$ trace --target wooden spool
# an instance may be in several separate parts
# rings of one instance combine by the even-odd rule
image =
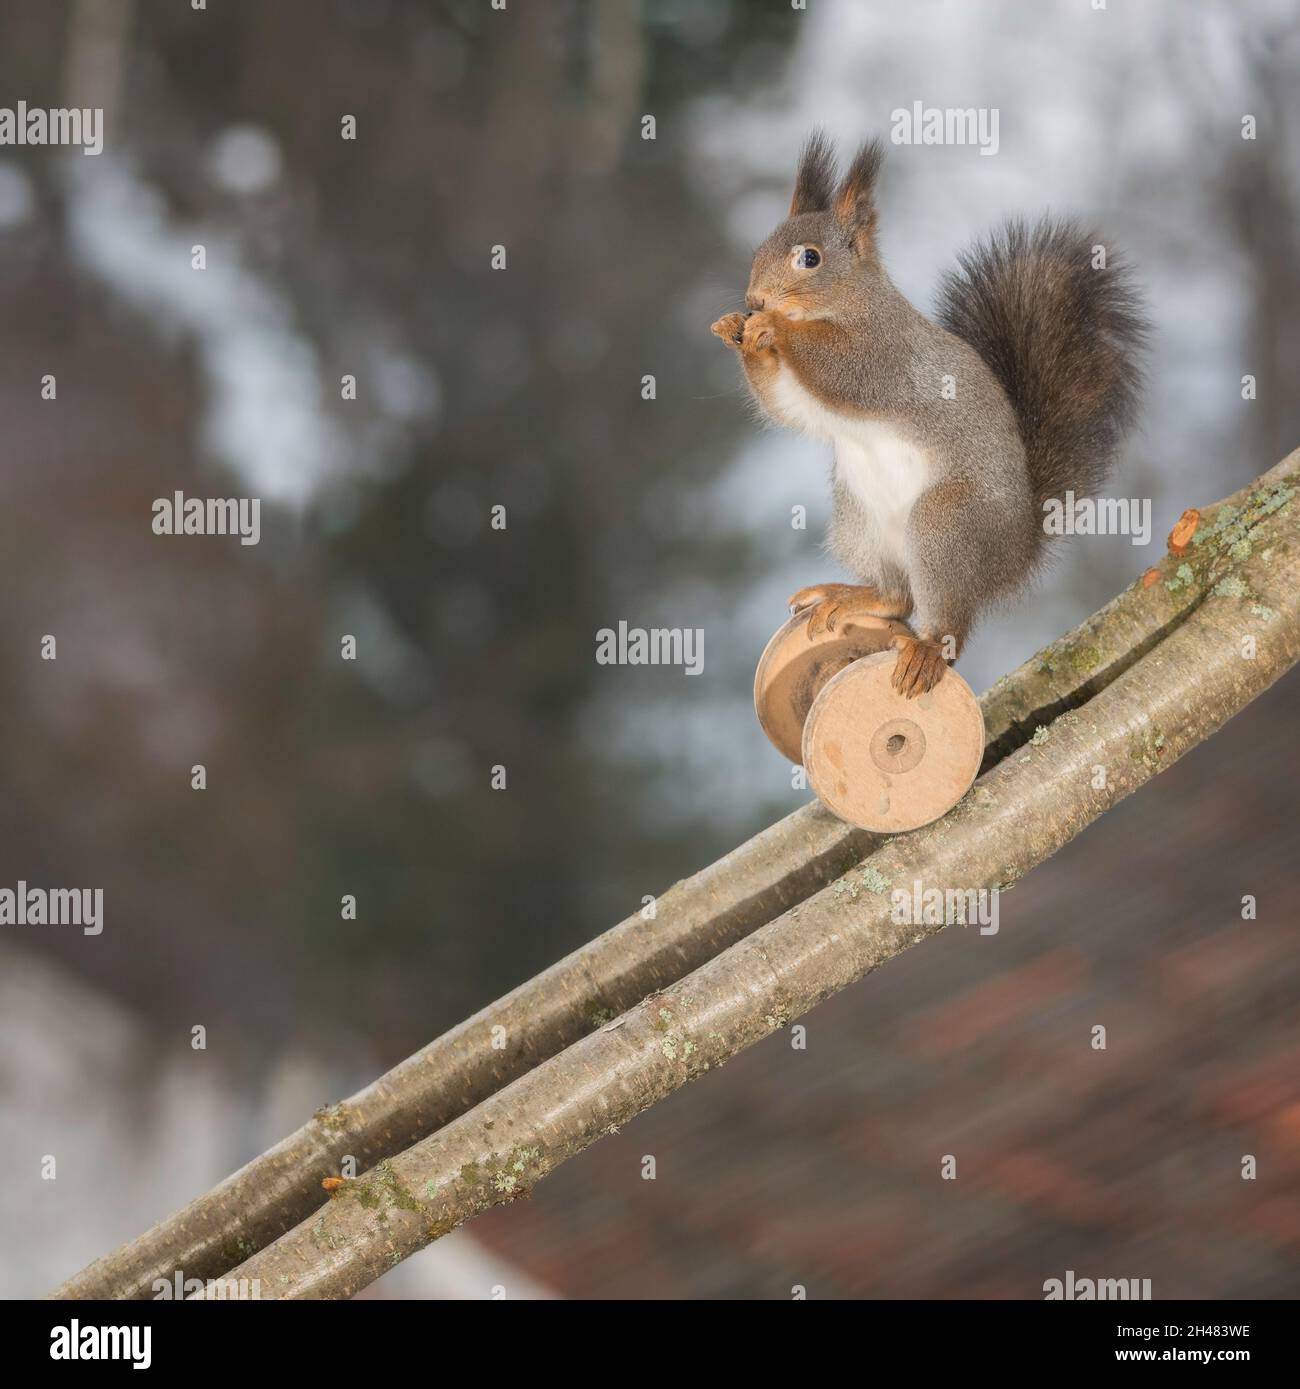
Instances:
[[[857,618],[841,632],[808,637],[806,612],[795,614],[772,638],[760,659],[755,681],[755,704],[761,726],[774,746],[791,761],[801,762],[818,797],[841,820],[876,833],[903,833],[942,817],[966,793],[978,772],[984,749],[984,722],[978,702],[964,679],[949,669],[933,690],[910,700],[894,690],[891,681],[898,653],[889,646],[896,635],[910,633],[905,623],[892,618]]]
[[[755,676],[754,699],[758,720],[766,736],[789,762],[801,763],[805,720],[818,693],[832,677],[860,658],[888,649],[895,635],[907,635],[910,629],[901,620],[871,617],[854,617],[842,630],[809,637],[807,610],[792,615],[770,640],[759,661]]]
[[[897,653],[891,651],[859,659],[824,684],[810,709],[803,731],[802,760],[815,793],[836,816],[858,827],[880,833],[901,833],[923,826],[947,813],[967,791],[977,775],[984,751],[984,722],[977,699],[963,678],[950,669],[930,692],[909,700],[891,687]]]

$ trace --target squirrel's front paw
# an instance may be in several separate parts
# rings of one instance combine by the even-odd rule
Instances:
[[[742,312],[732,312],[722,316],[711,325],[710,331],[731,346],[740,346],[746,317]]]
[[[894,639],[893,644],[899,652],[892,678],[893,688],[910,700],[929,691],[939,682],[948,667],[940,643],[910,636],[899,636]]]
[[[769,311],[758,311],[748,315],[744,321],[741,346],[744,351],[753,353],[766,352],[775,348],[777,316]]]

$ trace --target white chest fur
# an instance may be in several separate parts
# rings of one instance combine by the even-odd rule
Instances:
[[[886,422],[852,417],[832,411],[804,389],[788,369],[782,369],[772,388],[771,405],[782,422],[833,445],[837,478],[875,522],[878,531],[877,544],[886,556],[901,559],[904,552],[906,526],[914,503],[927,486],[930,472],[927,456]]]

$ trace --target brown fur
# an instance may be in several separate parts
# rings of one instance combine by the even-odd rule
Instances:
[[[726,314],[712,330],[737,351],[754,399],[770,419],[832,440],[836,452],[830,549],[860,581],[856,596],[838,591],[811,605],[809,623],[841,620],[888,597],[899,613],[913,611],[919,643],[899,651],[898,682],[909,696],[931,687],[942,672],[935,650],[956,656],[981,612],[1025,584],[1042,555],[1044,537],[1042,502],[1069,489],[1086,496],[1101,484],[1135,412],[1139,385],[1138,357],[1145,329],[1136,293],[1124,269],[1092,270],[1091,241],[1070,223],[1044,222],[1030,232],[1017,222],[966,255],[941,287],[939,324],[923,316],[900,294],[884,270],[877,246],[877,185],[885,151],[879,140],[862,146],[837,186],[828,141],[816,134],[803,149],[789,217],[755,252],[746,299],[749,314]],[[802,264],[808,246],[821,256],[816,268]]]
[[[880,605],[884,593],[899,615],[914,610],[918,641],[900,648],[897,681],[906,694],[931,688],[944,669],[936,650],[956,657],[983,609],[1022,586],[1043,554],[1043,501],[1070,488],[1082,496],[1099,487],[1135,412],[1144,324],[1131,282],[1123,269],[1092,270],[1092,241],[1067,222],[1044,222],[1030,232],[1017,223],[968,253],[942,286],[938,324],[915,310],[888,278],[876,245],[876,187],[884,158],[881,141],[864,144],[838,184],[825,136],[814,135],[803,149],[788,218],[755,252],[744,314],[726,314],[711,330],[738,352],[754,399],[771,420],[831,440],[836,453],[830,550],[860,581],[855,596],[831,585],[809,609],[813,628]],[[818,250],[819,265],[803,265],[806,247]]]
[[[971,344],[989,364],[1016,410],[1037,505],[1071,490],[1078,496],[1094,495],[1105,482],[1121,440],[1136,416],[1141,378],[1139,359],[1148,331],[1138,295],[1126,268],[1111,255],[1106,270],[1092,269],[1093,246],[1103,243],[1074,223],[1045,218],[1032,228],[1016,220],[960,257],[960,270],[948,273],[940,287],[938,319],[947,329]]]

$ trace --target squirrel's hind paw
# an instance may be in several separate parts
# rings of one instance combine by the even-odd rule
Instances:
[[[899,653],[892,679],[893,688],[910,700],[933,689],[946,672],[947,664],[939,643],[909,636],[901,636],[894,639],[894,644]]]
[[[807,613],[807,633],[813,640],[826,633],[837,631],[841,623],[850,626],[856,617],[905,618],[910,610],[911,604],[900,596],[888,596],[870,586],[835,583],[827,583],[802,588],[787,601],[792,615]]]

